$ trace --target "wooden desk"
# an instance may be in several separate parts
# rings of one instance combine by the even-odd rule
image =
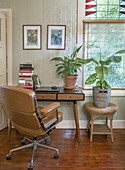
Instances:
[[[82,89],[80,88],[75,89],[77,90],[66,90],[62,87],[58,87],[59,91],[57,92],[58,91],[53,92],[55,91],[50,92],[52,91],[42,91],[42,88],[41,91],[37,91],[37,88],[36,90],[36,94],[37,100],[44,101],[53,101],[68,102],[73,102],[74,118],[75,118],[76,130],[76,135],[75,135],[78,140],[79,143],[80,141],[80,137],[79,122],[78,112],[77,105],[77,101],[83,101],[85,98],[85,94],[84,94]],[[44,87],[43,87],[44,89],[46,88]]]

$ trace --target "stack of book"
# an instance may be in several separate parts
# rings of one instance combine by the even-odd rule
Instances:
[[[19,79],[18,83],[19,87],[31,89],[33,88],[33,82],[32,77],[34,68],[32,63],[22,63],[20,64],[19,75]]]

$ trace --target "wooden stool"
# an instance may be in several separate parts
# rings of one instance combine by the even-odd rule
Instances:
[[[110,134],[111,136],[111,141],[114,142],[113,138],[113,134],[112,123],[114,113],[116,112],[118,108],[115,104],[111,103],[110,103],[108,107],[104,108],[99,108],[95,106],[94,106],[93,102],[86,102],[84,106],[88,113],[88,119],[87,130],[91,131],[90,132],[90,142],[92,142],[93,136],[95,134]],[[106,123],[104,124],[94,124],[94,120],[99,117],[104,117],[106,119]],[[108,118],[110,121],[110,128],[108,125]],[[91,124],[90,122],[91,120]]]

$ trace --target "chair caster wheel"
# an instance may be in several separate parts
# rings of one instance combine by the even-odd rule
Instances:
[[[28,170],[33,170],[33,168],[31,167],[29,167]]]
[[[45,139],[45,143],[48,144],[50,144],[50,138],[46,138],[48,139]]]
[[[11,160],[11,155],[6,155],[6,160]]]
[[[28,170],[33,170],[33,165],[31,164],[28,166]]]
[[[60,156],[56,153],[53,155],[54,159],[58,159],[59,157]]]

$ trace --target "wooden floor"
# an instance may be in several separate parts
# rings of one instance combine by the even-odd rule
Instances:
[[[61,130],[53,129],[51,136],[51,146],[58,148],[60,152],[59,159],[53,159],[53,151],[47,150],[39,147],[35,153],[35,157],[34,170],[125,170],[125,130],[114,130],[114,143],[111,142],[110,135],[104,136],[106,135],[95,135],[92,143],[89,142],[89,138],[88,134],[85,129],[80,131],[81,143],[77,143],[76,139],[74,138],[75,134],[75,130]],[[28,163],[30,162],[31,158],[32,149],[30,148],[24,150],[13,152],[11,160],[6,161],[6,154],[8,154],[10,149],[20,146],[20,141],[23,136],[19,134],[16,130],[12,129],[11,138],[9,143],[6,142],[6,135],[7,129],[0,132],[0,170],[27,170]]]

